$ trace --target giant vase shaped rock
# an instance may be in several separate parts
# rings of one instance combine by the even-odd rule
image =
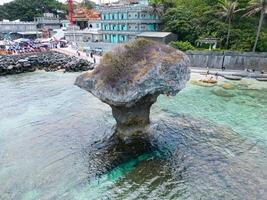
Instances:
[[[186,86],[186,84],[190,77],[189,58],[183,53],[169,46],[148,40],[143,39],[139,39],[127,44],[121,45],[104,55],[99,64],[94,70],[80,75],[76,80],[75,84],[81,88],[88,91],[105,103],[111,106],[113,115],[117,122],[116,129],[116,134],[122,139],[146,133],[147,128],[150,122],[149,117],[151,105],[156,102],[157,98],[160,94],[171,95],[175,95]]]

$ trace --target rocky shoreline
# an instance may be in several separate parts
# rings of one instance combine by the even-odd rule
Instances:
[[[90,63],[89,61],[72,56],[68,56],[57,52],[49,51],[47,52],[38,53],[23,55],[8,55],[0,56],[0,76],[23,73],[26,72],[32,72],[36,70],[55,71],[61,70],[65,72],[71,72],[86,71],[94,69],[94,64]]]

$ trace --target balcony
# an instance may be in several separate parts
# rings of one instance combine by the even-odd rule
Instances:
[[[120,19],[114,20],[102,20],[102,19],[98,21],[101,23],[118,23],[116,24],[121,23],[134,23],[138,24],[142,23],[146,24],[144,23],[155,23],[153,24],[157,23],[160,24],[161,22],[161,20],[159,19],[124,19],[118,20]]]
[[[126,31],[112,30],[101,30],[100,33],[105,34],[113,34],[128,35],[136,35],[141,33],[143,31],[136,31],[138,30],[132,31],[128,30]]]
[[[98,8],[97,7],[97,11],[102,13],[103,12],[110,12],[127,11],[151,11],[152,7],[151,6],[141,5],[120,5],[116,6],[112,5],[114,6],[102,6]]]

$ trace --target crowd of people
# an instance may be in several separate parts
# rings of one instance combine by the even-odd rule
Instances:
[[[33,40],[21,38],[16,40],[10,41],[12,40],[6,41],[1,41],[0,44],[0,55],[13,55],[31,53],[39,52],[43,52],[49,50],[49,49],[64,46],[63,43],[64,42],[46,39],[47,40]]]

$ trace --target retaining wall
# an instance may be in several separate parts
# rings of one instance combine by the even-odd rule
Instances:
[[[238,70],[250,69],[254,69],[257,71],[267,71],[267,53],[255,53],[249,52],[245,53],[233,52],[209,52],[191,51],[187,51],[186,53],[189,57],[191,61],[191,65],[192,67],[211,68],[217,68],[222,69],[220,68],[225,67],[225,69]]]

